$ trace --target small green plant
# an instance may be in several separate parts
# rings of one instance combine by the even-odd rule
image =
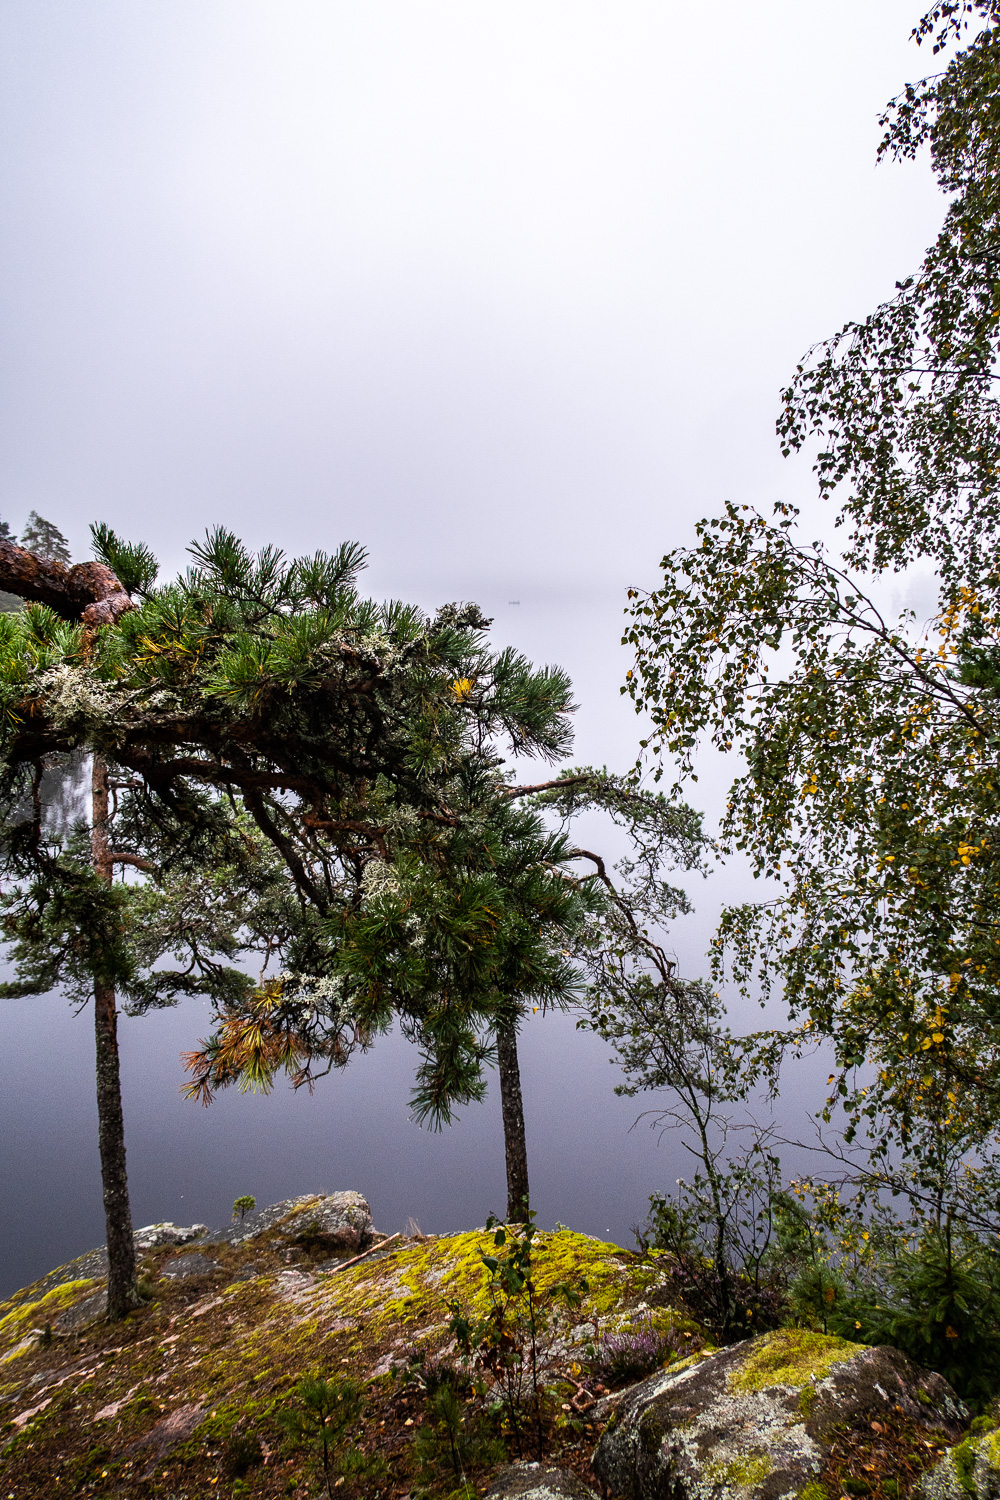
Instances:
[[[252,1212],[256,1205],[256,1200],[254,1196],[247,1194],[236,1198],[233,1205],[232,1222],[235,1223],[244,1219],[248,1213]]]
[[[353,1466],[344,1463],[349,1454],[338,1460],[335,1450],[341,1445],[349,1430],[360,1418],[363,1404],[362,1386],[359,1381],[347,1378],[331,1380],[316,1376],[300,1379],[292,1390],[298,1404],[278,1411],[275,1417],[292,1440],[317,1442],[321,1447],[323,1470],[329,1497],[333,1500],[335,1479],[346,1475],[346,1469]]]
[[[474,1403],[485,1391],[467,1371],[446,1360],[427,1361],[420,1353],[413,1357],[403,1378],[406,1384],[418,1386],[424,1397],[425,1421],[413,1435],[418,1480],[427,1486],[445,1484],[449,1487],[449,1500],[473,1500],[475,1490],[466,1472],[468,1468],[494,1465],[505,1457],[503,1445],[496,1437],[483,1413]]]
[[[549,1325],[555,1305],[560,1301],[577,1308],[589,1288],[582,1278],[574,1285],[563,1279],[541,1292],[533,1276],[536,1228],[534,1211],[526,1209],[521,1224],[502,1223],[491,1215],[486,1228],[493,1231],[494,1254],[480,1252],[486,1277],[490,1307],[484,1318],[469,1320],[456,1300],[448,1303],[452,1315],[449,1327],[467,1360],[484,1367],[498,1392],[504,1416],[518,1454],[523,1452],[524,1432],[522,1410],[526,1397],[530,1401],[537,1459],[541,1461],[544,1449],[542,1370],[539,1355],[539,1342]]]
[[[241,1478],[252,1468],[263,1463],[264,1455],[260,1440],[256,1433],[238,1428],[233,1429],[225,1440],[223,1447],[223,1458],[228,1471],[237,1479]]]
[[[859,1337],[865,1341],[893,1343],[916,1362],[940,1373],[969,1404],[985,1405],[1000,1389],[1000,1258],[990,1245],[974,1235],[960,1236],[953,1228],[950,1213],[941,1227],[926,1227],[914,1245],[899,1249],[885,1276],[885,1298],[859,1316]]]

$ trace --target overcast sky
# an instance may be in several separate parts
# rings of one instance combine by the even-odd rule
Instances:
[[[498,615],[498,629],[547,654],[550,626],[531,614],[554,607],[590,638],[595,609],[613,644],[626,584],[652,581],[659,556],[730,496],[760,502],[809,495],[808,466],[782,464],[772,433],[778,389],[805,347],[888,294],[931,236],[942,207],[925,165],[875,168],[878,109],[931,59],[908,41],[914,0],[728,0],[704,9],[670,0],[354,0],[149,0],[4,0],[0,8],[0,123],[3,430],[0,511],[18,530],[31,507],[56,521],[82,556],[95,517],[150,542],[171,570],[191,537],[215,522],[298,552],[356,537],[372,551],[371,588],[427,602],[474,595]],[[586,702],[607,691],[584,654],[568,661]]]
[[[82,558],[94,518],[153,545],[168,573],[183,565],[185,543],[215,523],[296,553],[354,538],[370,548],[369,590],[433,605],[473,597],[496,619],[495,638],[571,671],[579,700],[575,760],[627,767],[640,730],[619,688],[629,661],[619,644],[626,587],[656,583],[658,559],[726,500],[796,500],[820,529],[808,460],[782,461],[773,432],[779,391],[804,349],[887,296],[933,236],[944,208],[926,163],[876,166],[880,108],[934,60],[910,41],[914,0],[760,0],[696,9],[673,0],[354,0],[0,0],[0,422],[0,513],[19,532],[30,508],[57,522]],[[723,770],[711,769],[696,793],[712,817],[722,801]],[[697,923],[690,953],[700,962],[707,930]],[[728,884],[722,880],[704,908],[707,925]]]

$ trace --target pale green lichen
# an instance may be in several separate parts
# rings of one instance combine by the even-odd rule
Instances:
[[[747,1454],[726,1463],[711,1463],[705,1466],[705,1476],[710,1482],[736,1489],[750,1488],[762,1482],[773,1469],[772,1459],[767,1454]]]
[[[813,1381],[822,1379],[835,1367],[863,1351],[864,1346],[839,1338],[802,1330],[780,1330],[757,1340],[742,1367],[731,1375],[729,1385],[733,1391],[757,1392],[773,1386],[786,1386],[801,1390]]]

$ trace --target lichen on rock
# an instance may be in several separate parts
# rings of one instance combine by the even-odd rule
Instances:
[[[595,1493],[575,1475],[563,1469],[536,1463],[521,1462],[507,1466],[496,1475],[483,1500],[597,1500]]]
[[[658,1373],[625,1393],[594,1454],[593,1471],[612,1492],[638,1500],[657,1500],[668,1493],[676,1500],[715,1500],[727,1494],[764,1500],[792,1500],[820,1481],[835,1434],[854,1427],[870,1427],[872,1420],[904,1420],[954,1440],[960,1436],[968,1413],[941,1377],[921,1370],[895,1349],[872,1349],[808,1331],[782,1330]]]

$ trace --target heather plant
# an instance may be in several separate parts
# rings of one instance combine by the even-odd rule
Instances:
[[[704,1340],[692,1330],[657,1329],[650,1313],[644,1319],[625,1329],[602,1336],[589,1363],[591,1375],[613,1387],[641,1380],[662,1366],[693,1353],[703,1346]]]

